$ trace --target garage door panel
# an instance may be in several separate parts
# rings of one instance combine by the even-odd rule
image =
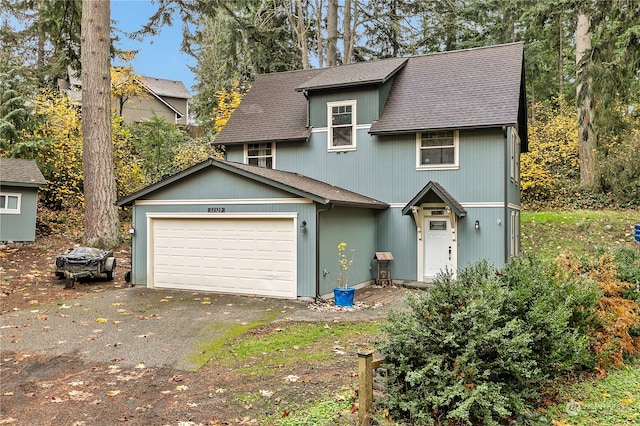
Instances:
[[[297,296],[296,281],[296,236],[293,218],[271,218],[182,218],[178,219],[154,218],[152,242],[153,258],[153,283],[154,287],[211,291],[293,298]]]

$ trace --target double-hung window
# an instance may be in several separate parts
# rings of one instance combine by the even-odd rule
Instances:
[[[457,168],[458,164],[458,131],[446,130],[444,131],[434,131],[419,133],[417,135],[417,169],[440,169]]]
[[[356,101],[351,101],[331,102],[327,103],[328,109],[328,149],[331,151],[343,151],[356,149]]]
[[[0,213],[11,214],[20,214],[21,200],[21,194],[13,193],[0,193]]]
[[[245,163],[248,164],[271,169],[275,167],[275,143],[257,143],[255,144],[249,144],[245,145]]]

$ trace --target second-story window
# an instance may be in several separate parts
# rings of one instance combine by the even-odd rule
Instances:
[[[356,101],[346,101],[344,102],[331,102],[327,104],[328,108],[328,120],[329,136],[328,149],[331,151],[337,151],[352,150],[356,148]]]
[[[458,159],[458,138],[457,131],[449,130],[447,131],[435,131],[419,133],[417,136],[417,169],[443,169],[457,167]]]
[[[248,164],[268,168],[274,168],[275,158],[275,147],[273,143],[259,143],[255,144],[249,144],[245,145],[245,163]]]

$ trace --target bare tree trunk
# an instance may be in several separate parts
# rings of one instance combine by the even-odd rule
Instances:
[[[352,22],[352,13],[351,15],[352,1],[350,0],[345,0],[344,10],[343,25],[343,64],[350,64],[352,60],[353,43]]]
[[[286,9],[293,34],[293,40],[299,51],[302,61],[303,69],[310,69],[310,64],[307,37],[307,24],[305,19],[305,15],[302,3],[302,0],[295,0],[295,5],[291,8],[295,10]]]
[[[562,17],[560,16],[558,17],[559,29],[559,37],[558,60],[558,75],[559,95],[563,95],[563,87],[564,83],[563,78],[563,39],[564,35]]]
[[[577,11],[576,42],[576,61],[577,69],[576,74],[577,86],[576,90],[577,94],[578,129],[579,156],[580,168],[580,182],[582,187],[591,187],[595,186],[596,150],[596,142],[592,124],[593,120],[593,98],[591,78],[586,75],[586,70],[589,60],[586,56],[591,50],[590,18],[582,7]]]
[[[329,0],[328,4],[327,21],[327,66],[333,66],[337,64],[337,47],[338,31],[337,27],[338,19],[338,4],[337,0]]]
[[[83,172],[85,201],[84,242],[88,245],[102,247],[113,247],[121,241],[117,208],[114,204],[116,199],[116,186],[112,151],[110,111],[110,2],[106,0],[82,0],[81,50],[83,90],[82,95],[83,161]]]
[[[323,43],[324,41],[322,33],[322,13],[324,2],[323,0],[315,0],[316,10],[316,19],[317,23],[316,28],[316,53],[318,60],[318,67],[323,69],[324,65],[324,52]]]

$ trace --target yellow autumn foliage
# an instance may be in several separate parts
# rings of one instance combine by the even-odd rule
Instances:
[[[214,112],[215,116],[214,129],[216,133],[221,131],[228,121],[232,113],[238,106],[245,93],[248,88],[244,89],[240,86],[239,82],[235,82],[230,90],[224,88],[215,93],[219,104]]]
[[[579,177],[578,139],[577,121],[575,108],[561,96],[550,103],[537,103],[530,106],[529,139],[529,152],[524,154],[521,159],[521,179],[523,199],[528,202],[538,202],[547,200],[557,195],[558,191],[570,181]]]

